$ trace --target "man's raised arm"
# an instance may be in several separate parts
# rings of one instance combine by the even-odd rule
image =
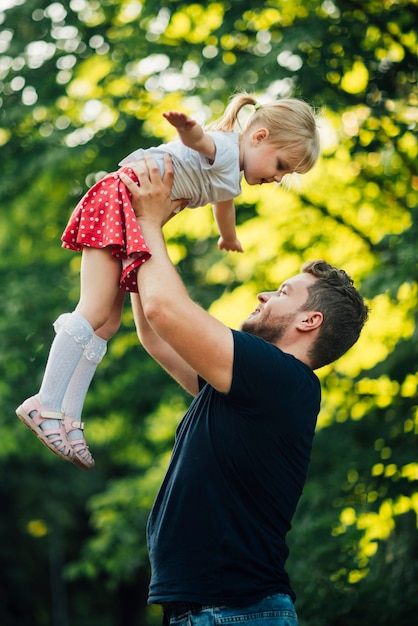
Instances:
[[[230,329],[210,315],[191,299],[168,255],[161,227],[172,213],[172,205],[169,196],[173,178],[171,161],[168,156],[165,161],[165,174],[162,180],[158,167],[153,159],[148,158],[135,164],[133,168],[140,183],[139,188],[128,176],[122,178],[132,195],[132,203],[143,235],[152,253],[151,258],[138,269],[138,284],[144,317],[151,328],[193,370],[219,391],[227,393],[230,388],[232,377],[233,349],[233,337]],[[163,365],[171,374],[178,379],[168,366]]]

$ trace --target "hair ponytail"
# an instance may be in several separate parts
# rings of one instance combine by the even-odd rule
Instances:
[[[242,108],[248,105],[256,106],[257,104],[255,97],[245,92],[241,92],[232,97],[223,115],[218,120],[207,126],[207,129],[227,132],[233,132],[239,124],[238,116]]]

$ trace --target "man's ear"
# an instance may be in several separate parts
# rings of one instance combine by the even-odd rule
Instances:
[[[269,135],[269,130],[263,127],[258,129],[251,134],[251,140],[253,145],[256,146],[258,145],[267,139],[268,139]]]
[[[318,311],[303,311],[300,319],[297,325],[298,330],[304,332],[308,332],[316,329],[320,327],[323,321],[323,314]]]

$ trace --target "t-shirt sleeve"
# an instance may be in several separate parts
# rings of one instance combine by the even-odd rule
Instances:
[[[233,402],[247,414],[259,415],[271,411],[272,407],[281,408],[286,407],[287,413],[292,406],[291,412],[297,415],[303,408],[305,401],[312,400],[317,404],[319,411],[320,392],[319,383],[315,374],[305,365],[291,355],[285,353],[271,344],[257,337],[244,332],[233,331],[234,343],[234,362],[232,383],[229,395]]]
[[[212,138],[215,144],[216,150],[215,158],[212,163],[204,156],[200,155],[200,160],[202,168],[203,169],[215,171],[229,171],[232,167],[236,168],[239,164],[239,150],[238,143],[233,133],[224,133],[217,131],[219,132],[210,132],[208,133]]]
[[[215,203],[221,201],[230,200],[241,194],[241,182],[242,174],[239,167],[239,154],[238,135],[235,133],[225,133],[218,131],[210,133],[215,142],[216,148],[215,160],[211,162],[205,157],[198,155],[202,176],[206,175],[207,180],[210,185],[210,202]]]

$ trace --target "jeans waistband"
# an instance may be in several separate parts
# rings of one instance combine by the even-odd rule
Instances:
[[[198,603],[192,602],[178,601],[174,601],[161,604],[166,618],[177,617],[189,611],[194,612],[198,612],[204,609],[213,607],[216,605],[205,605]]]

